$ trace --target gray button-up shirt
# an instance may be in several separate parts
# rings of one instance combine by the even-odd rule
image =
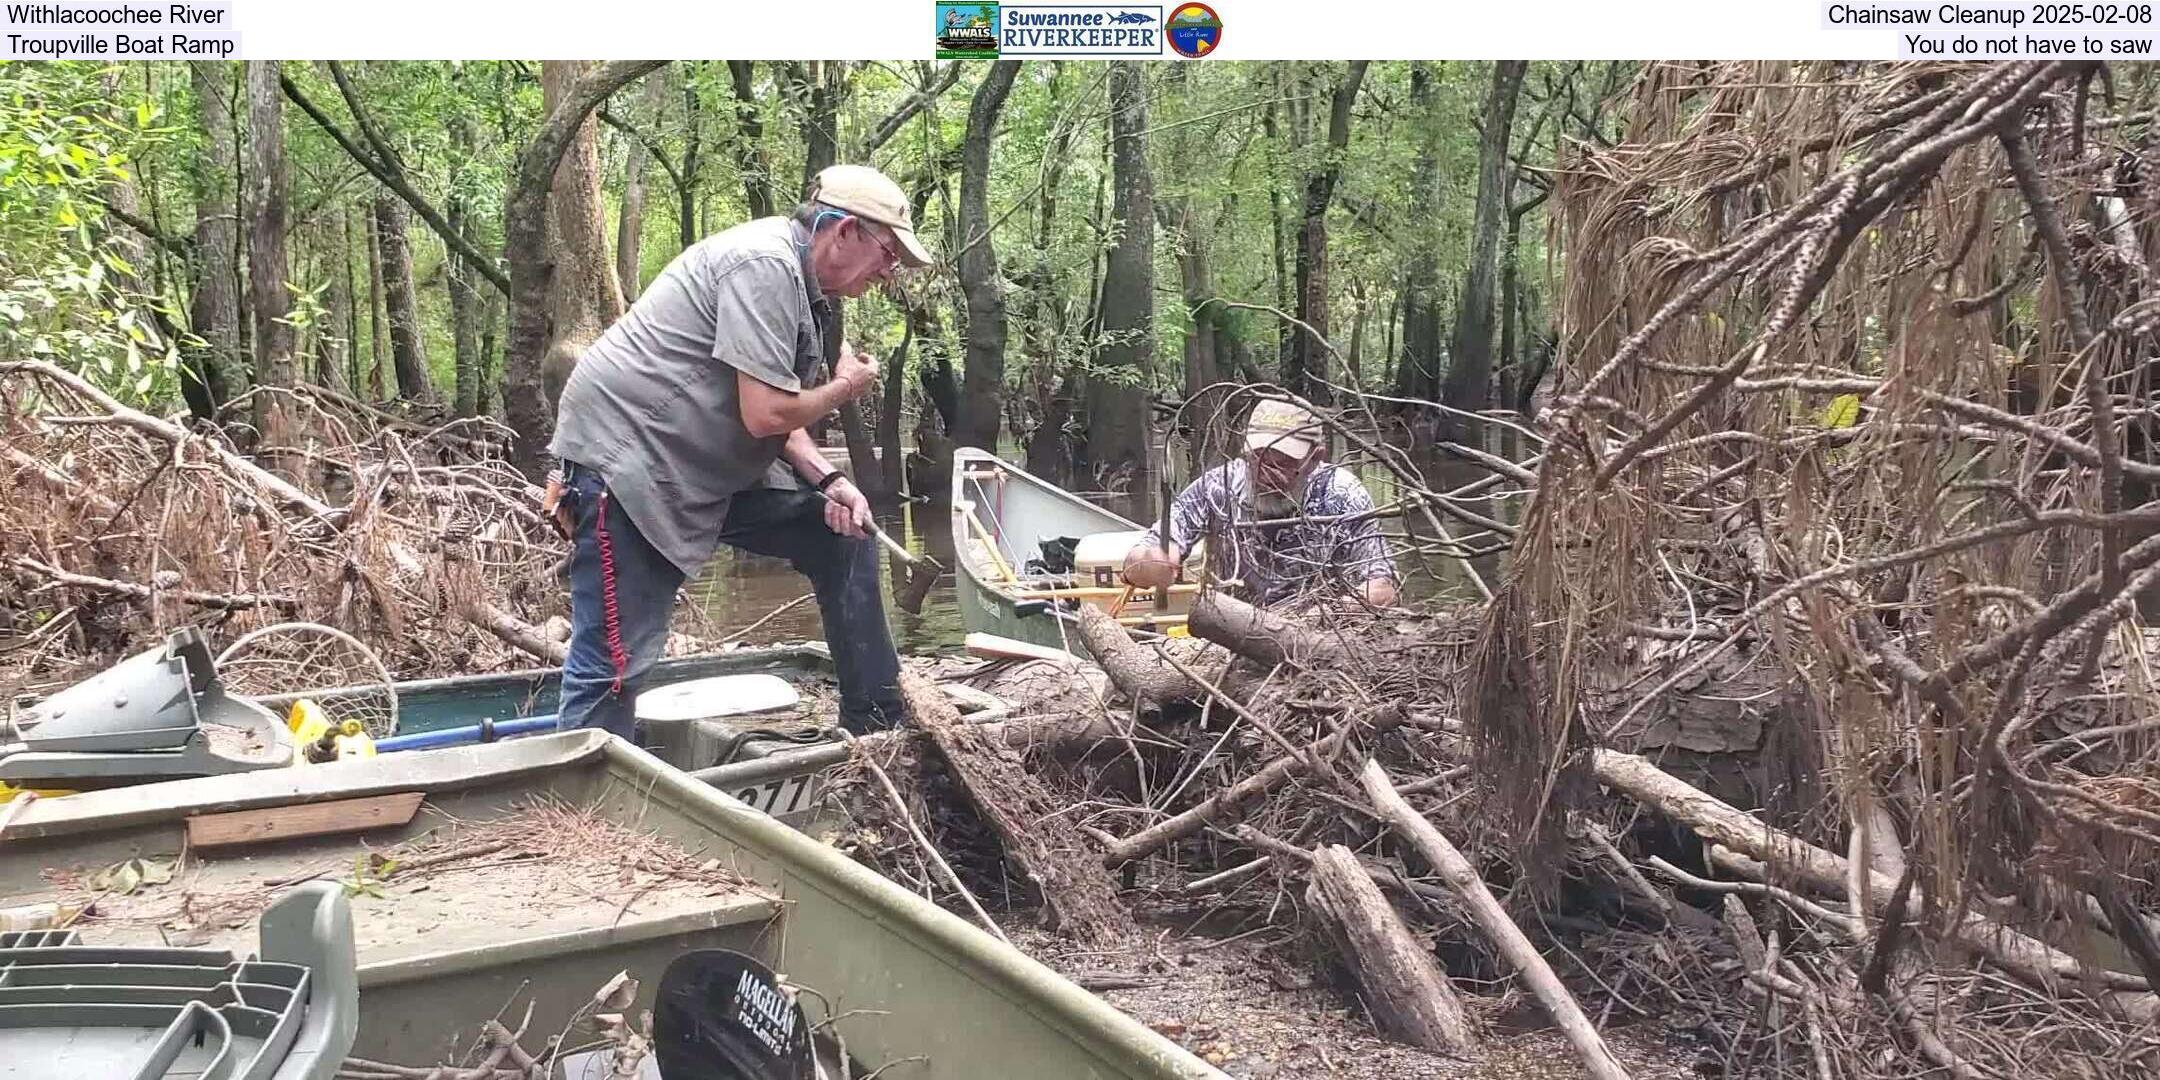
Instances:
[[[654,280],[632,308],[583,353],[562,393],[552,454],[601,473],[610,492],[652,545],[687,575],[695,575],[716,547],[730,500],[736,492],[762,485],[775,467],[785,436],[755,438],[743,424],[736,377],[738,371],[784,391],[797,392],[811,384],[824,360],[822,327],[828,309],[809,263],[807,232],[785,217],[770,217],[738,225],[687,248]]]

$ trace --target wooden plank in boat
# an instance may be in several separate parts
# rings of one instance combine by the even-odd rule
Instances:
[[[1070,652],[984,632],[975,632],[966,635],[964,646],[969,655],[993,659],[1022,659],[1051,661],[1067,666],[1077,666],[1078,660]]]
[[[370,797],[193,816],[186,819],[187,842],[191,848],[201,850],[296,838],[354,832],[407,824],[415,815],[424,797],[422,792],[404,792]]]

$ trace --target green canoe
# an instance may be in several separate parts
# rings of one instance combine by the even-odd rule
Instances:
[[[1148,593],[1125,599],[1115,578],[1074,569],[1055,555],[1060,549],[1069,558],[1076,543],[1091,537],[1124,537],[1110,546],[1120,558],[1130,537],[1146,527],[1085,500],[981,449],[962,447],[954,451],[951,523],[956,564],[956,587],[964,626],[972,633],[985,633],[1087,655],[1074,627],[1073,607],[1080,602],[1115,608],[1121,621],[1142,636],[1152,633],[1183,634],[1183,618],[1172,602],[1188,598],[1195,585],[1172,585],[1172,596],[1158,600]]]

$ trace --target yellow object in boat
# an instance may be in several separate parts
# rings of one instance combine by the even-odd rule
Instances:
[[[288,716],[287,723],[293,734],[297,751],[294,757],[294,765],[373,757],[377,752],[373,741],[358,720],[348,719],[333,724],[316,702],[304,698],[295,702]]]
[[[31,787],[18,787],[0,780],[0,807],[26,791],[36,794],[40,798],[54,798],[74,794],[75,790]]]
[[[1172,638],[1187,638],[1191,636],[1188,626],[1183,623],[1177,623],[1166,628],[1165,635]]]

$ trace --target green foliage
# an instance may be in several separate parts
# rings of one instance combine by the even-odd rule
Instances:
[[[115,394],[152,401],[170,389],[179,365],[176,348],[153,333],[152,310],[165,302],[135,284],[149,269],[135,265],[117,224],[106,214],[104,196],[114,185],[134,182],[132,163],[171,137],[155,104],[144,99],[125,105],[108,100],[102,66],[75,62],[0,63],[0,354],[48,359],[74,369]]]

